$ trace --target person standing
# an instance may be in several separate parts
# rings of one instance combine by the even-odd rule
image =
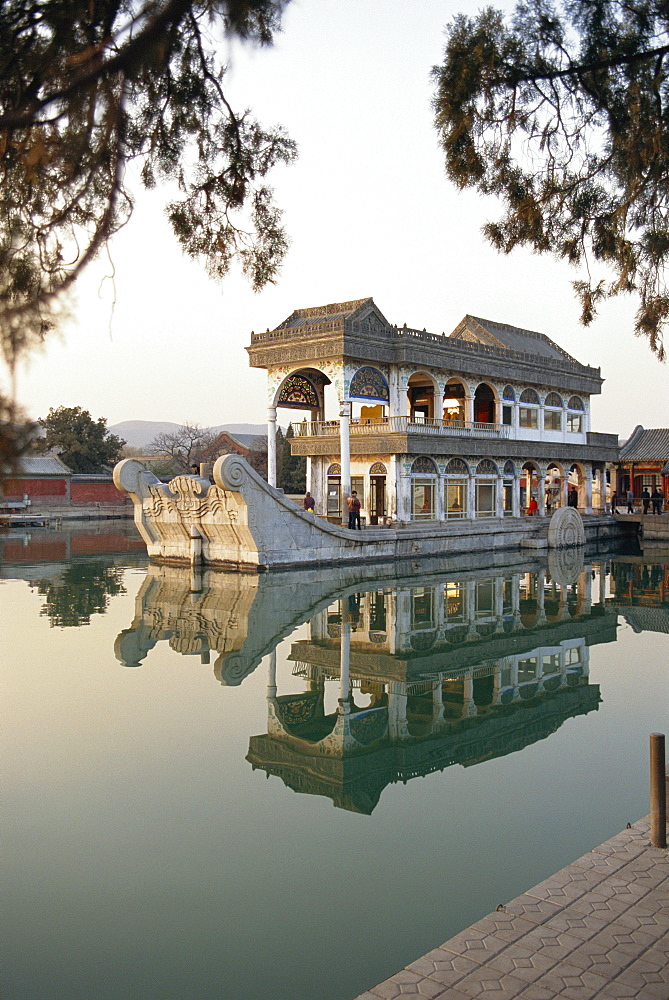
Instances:
[[[653,514],[661,515],[662,511],[662,507],[664,496],[661,490],[656,487],[653,492],[651,499],[652,499],[653,509]]]
[[[536,498],[532,497],[529,504],[528,509],[528,516],[535,516],[538,512],[538,504]]]
[[[353,490],[347,499],[348,515],[348,528],[361,530],[360,511],[361,505],[357,495],[357,491]]]
[[[315,500],[311,495],[309,491],[307,491],[304,498],[303,502],[303,506],[306,511],[310,511],[313,513],[315,509]]]
[[[618,500],[616,491],[614,490],[611,495],[610,503],[611,507],[611,515],[617,514],[617,506]]]
[[[578,488],[573,484],[569,486],[568,502],[568,506],[574,508],[578,508]]]
[[[644,488],[641,495],[642,500],[643,504],[643,514],[647,516],[651,500],[651,496],[647,488]]]
[[[626,494],[627,502],[627,513],[634,513],[634,493],[632,489],[629,489]]]

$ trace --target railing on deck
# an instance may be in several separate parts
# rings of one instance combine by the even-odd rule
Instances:
[[[354,419],[350,421],[350,434],[355,435],[372,435],[388,433],[419,434],[428,434],[440,436],[506,438],[510,437],[510,425],[480,422],[450,421],[437,418],[427,418],[417,421],[407,416],[397,416],[378,420],[364,420]],[[340,422],[336,420],[293,423],[295,436],[335,436],[339,434]]]

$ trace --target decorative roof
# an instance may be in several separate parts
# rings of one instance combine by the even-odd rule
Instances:
[[[472,316],[467,314],[451,334],[451,338],[532,355],[555,360],[566,360],[577,363],[575,359],[544,334]]]
[[[19,476],[71,476],[71,471],[59,457],[54,454],[43,456],[24,455],[19,458],[16,464],[14,475]]]
[[[631,436],[620,449],[620,461],[658,461],[667,462],[669,458],[669,428],[644,429],[642,425],[637,425]]]
[[[277,329],[294,328],[302,326],[312,326],[326,321],[330,323],[334,321],[341,321],[351,317],[366,305],[376,308],[371,297],[339,303],[331,303],[326,305],[295,310]]]

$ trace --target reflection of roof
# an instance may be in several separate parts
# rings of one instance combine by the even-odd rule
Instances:
[[[669,608],[640,606],[619,606],[618,610],[636,633],[647,631],[669,634]]]
[[[669,428],[644,429],[642,425],[638,425],[620,451],[620,460],[625,461],[659,461],[666,462],[669,458]]]
[[[543,334],[472,316],[467,314],[450,336],[451,338],[484,344],[491,347],[519,352],[554,360],[564,360],[575,362],[574,358]]]
[[[26,455],[19,457],[16,468],[16,475],[25,476],[36,476],[71,475],[71,470],[62,461],[57,455],[37,456],[30,456]]]

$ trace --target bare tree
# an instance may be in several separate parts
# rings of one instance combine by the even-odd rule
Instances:
[[[192,464],[199,463],[202,454],[213,442],[216,436],[213,432],[196,424],[186,423],[172,432],[164,432],[157,435],[151,443],[148,450],[150,454],[158,456],[169,456],[177,472],[189,472]]]

